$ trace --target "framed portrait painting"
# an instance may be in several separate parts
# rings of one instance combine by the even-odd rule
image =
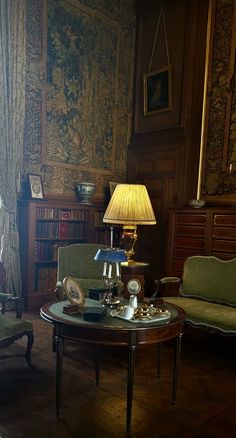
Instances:
[[[171,67],[169,66],[144,75],[144,115],[146,116],[164,112],[172,110],[172,86]]]

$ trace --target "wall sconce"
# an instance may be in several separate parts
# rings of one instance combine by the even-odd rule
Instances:
[[[121,280],[121,274],[120,263],[128,260],[124,251],[120,249],[112,248],[105,248],[103,249],[99,249],[95,255],[94,260],[104,262],[103,269],[103,274],[102,278],[105,286],[109,288],[108,293],[104,300],[104,304],[111,306],[115,305],[120,302],[114,298],[113,295],[112,289],[118,286],[118,284]]]
[[[156,224],[156,220],[148,193],[145,185],[131,184],[117,184],[104,215],[103,222],[113,224],[123,224],[123,231],[121,235],[121,245],[124,250],[128,260],[128,262],[132,262],[135,253],[134,248],[137,238],[137,225],[152,225]]]

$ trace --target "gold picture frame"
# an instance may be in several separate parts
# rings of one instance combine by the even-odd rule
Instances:
[[[41,175],[29,174],[28,177],[29,183],[30,195],[32,199],[43,199],[44,197],[42,181],[42,179]]]
[[[144,75],[143,85],[144,89],[144,116],[154,115],[160,113],[172,110],[172,71],[170,65],[163,68]]]
[[[81,307],[84,306],[85,302],[85,293],[79,282],[70,276],[63,278],[63,284],[65,293],[68,300],[73,304],[77,304]]]

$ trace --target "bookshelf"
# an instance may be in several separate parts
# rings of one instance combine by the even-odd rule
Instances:
[[[91,205],[84,205],[74,202],[45,200],[39,201],[31,200],[25,201],[21,200],[18,205],[19,228],[20,242],[20,255],[23,293],[25,304],[29,309],[39,308],[43,304],[48,301],[55,299],[54,292],[57,276],[57,253],[59,247],[75,243],[93,243],[110,244],[110,231],[109,226],[104,226],[103,222],[104,206],[99,204]]]

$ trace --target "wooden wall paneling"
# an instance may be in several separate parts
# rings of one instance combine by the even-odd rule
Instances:
[[[186,1],[171,0],[165,3],[164,7],[167,16],[172,17],[170,37],[170,42],[173,34],[173,47],[168,48],[174,53],[173,84],[173,111],[160,114],[143,117],[142,81],[150,50],[150,35],[155,15],[159,12],[160,2],[156,2],[155,8],[149,9],[138,17],[137,61],[136,78],[134,135],[138,136],[142,133],[148,133],[152,130],[166,129],[166,135],[172,135],[169,131],[176,130],[176,126],[183,127],[182,135],[182,142],[185,154],[181,163],[181,172],[183,176],[183,185],[181,193],[186,192],[184,198],[185,202],[197,195],[198,165],[201,136],[201,125],[205,61],[206,36],[207,26],[208,1],[200,2],[196,0]],[[176,23],[181,23],[181,34],[178,29],[174,34]],[[162,59],[158,59],[156,67],[160,65]],[[163,46],[160,51],[166,50]],[[172,13],[173,9],[175,13],[173,17]],[[158,148],[159,143],[156,142]]]
[[[204,2],[200,2],[196,0],[188,1],[186,11],[188,19],[186,24],[185,58],[183,84],[182,115],[182,124],[185,128],[186,144],[185,152],[186,154],[185,160],[186,168],[184,173],[185,177],[184,185],[185,191],[185,202],[196,197],[197,193],[199,164],[199,159],[201,139],[203,100],[206,50],[207,27],[208,11],[208,0]]]
[[[217,208],[205,208],[201,209],[193,209],[189,208],[181,209],[170,209],[169,214],[169,230],[168,247],[166,263],[166,271],[167,275],[173,275],[182,276],[184,261],[187,257],[195,255],[214,255],[223,260],[227,260],[236,257],[236,214],[233,209]]]
[[[186,14],[186,1],[180,0],[165,1],[164,8],[168,47],[172,72],[172,83],[173,105],[172,111],[168,111],[163,113],[149,116],[144,116],[143,109],[143,78],[144,74],[150,73],[149,69],[156,29],[160,11],[160,7],[163,2],[157,2],[154,8],[149,9],[138,16],[137,35],[136,78],[135,92],[136,96],[135,105],[134,132],[138,133],[171,126],[179,126],[181,121],[181,99],[184,53],[185,26]],[[153,62],[150,69],[152,71],[162,68],[167,65],[166,49],[163,26],[161,22],[158,34],[158,43],[156,44],[153,56]]]
[[[169,275],[173,275],[182,277],[183,266],[185,258],[196,254],[201,255],[206,254],[205,242],[206,230],[207,216],[205,211],[200,212],[200,210],[195,211],[189,208],[190,209],[170,210],[169,225],[169,233],[167,257],[166,261],[167,261],[166,271]]]
[[[199,152],[200,148],[203,89],[205,66],[205,56],[207,21],[208,1],[200,2],[196,0],[181,0],[153,1],[149,0],[145,5],[141,2],[137,1],[137,33],[135,93],[134,100],[134,123],[132,140],[128,148],[127,171],[127,182],[144,183],[148,189],[158,222],[155,227],[140,227],[139,238],[137,245],[137,255],[139,259],[150,263],[148,282],[154,284],[154,280],[165,274],[168,261],[167,241],[170,231],[168,227],[168,208],[185,206],[189,199],[196,196],[197,188]],[[168,44],[173,72],[173,107],[171,111],[145,116],[143,112],[143,75],[148,73],[150,59],[153,47],[153,38],[161,5],[164,5]],[[161,34],[158,42],[160,51],[153,56],[153,69],[159,69],[164,62],[164,55],[166,50]]]
[[[176,178],[176,168],[178,168],[181,157],[181,148],[175,150],[176,149],[164,148],[160,151],[149,151],[138,150],[134,155],[130,153],[129,164],[129,182],[142,183],[146,185],[149,193],[157,220],[157,225],[153,226],[139,227],[138,233],[139,237],[136,247],[136,259],[149,263],[149,270],[146,277],[149,282],[149,291],[154,287],[154,280],[164,274],[165,245],[167,230],[167,223],[166,219],[169,205],[176,205],[178,194],[179,181]]]

